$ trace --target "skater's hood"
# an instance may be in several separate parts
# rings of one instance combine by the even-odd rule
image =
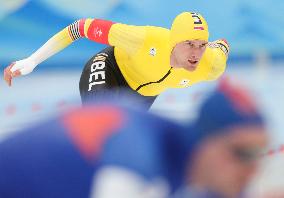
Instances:
[[[208,27],[206,20],[200,14],[192,12],[184,12],[180,14],[174,19],[174,20],[171,27],[170,34],[170,46],[172,50],[178,42],[179,43],[188,40],[201,40],[208,41],[209,36]]]
[[[259,126],[265,128],[266,124],[262,113],[255,100],[249,93],[249,92],[241,87],[233,86],[225,82],[226,83],[221,83],[218,89],[211,93],[201,106],[198,117],[195,121],[191,126],[191,130],[195,132],[195,138],[194,143],[199,142],[206,138],[210,136],[215,136],[227,133],[234,132],[231,130],[226,130],[238,126]]]

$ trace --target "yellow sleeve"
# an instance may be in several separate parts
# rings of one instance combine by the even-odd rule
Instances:
[[[210,69],[206,80],[210,81],[215,80],[221,76],[224,72],[226,68],[226,64],[228,56],[229,51],[229,47],[227,43],[223,40],[216,40],[218,41],[210,42],[208,43],[208,47],[211,51],[212,56],[210,62]]]
[[[108,40],[110,45],[120,48],[125,51],[130,55],[134,55],[140,48],[143,44],[145,39],[146,34],[146,30],[145,26],[137,26],[129,25],[118,23],[117,23],[113,25],[112,26],[110,30]]]

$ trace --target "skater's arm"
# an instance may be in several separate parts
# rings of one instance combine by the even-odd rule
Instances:
[[[124,24],[116,23],[107,20],[97,19],[80,19],[71,24],[55,35],[50,39],[39,49],[33,54],[28,58],[32,60],[36,66],[37,65],[58,52],[70,45],[71,43],[80,38],[86,38],[90,40],[98,43],[110,45],[118,47],[126,51],[131,54],[136,52],[136,50],[144,43],[145,29],[141,26],[133,26]]]
[[[110,27],[113,23],[109,21],[89,19],[80,19],[71,24],[56,34],[52,37],[42,46],[32,54],[32,55],[25,59],[15,62],[10,69],[12,73],[19,70],[20,74],[24,75],[32,72],[35,67],[47,59],[65,48],[78,39],[86,37],[97,42],[102,43],[108,44],[107,39],[107,35]],[[95,34],[94,31],[99,28],[99,34]]]
[[[80,38],[86,38],[95,42],[115,46],[124,50],[130,54],[135,53],[143,42],[144,36],[144,28],[136,26],[132,26],[121,24],[116,24],[110,21],[98,19],[80,19],[71,24],[56,34],[51,38],[41,47],[29,57],[19,61],[14,62],[4,69],[4,78],[8,85],[11,86],[11,82],[13,77],[24,75],[31,73],[35,67],[47,59],[65,48],[71,44],[71,43]]]

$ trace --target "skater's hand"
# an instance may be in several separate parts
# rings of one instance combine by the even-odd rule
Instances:
[[[19,76],[24,75],[31,73],[36,66],[37,66],[34,61],[28,58],[25,59],[11,63],[9,66],[4,69],[4,78],[6,82],[10,87],[12,83],[12,79]]]
[[[220,40],[211,41],[213,42],[208,42],[209,47],[214,48],[220,48],[228,57],[228,55],[230,51],[230,47],[226,39],[218,39]]]
[[[230,46],[227,40],[223,38],[223,39],[218,40],[221,42],[219,43],[222,43],[227,49],[227,53],[231,52],[230,51]]]
[[[228,56],[228,55],[230,51],[230,47],[226,39],[220,39],[213,42],[218,44],[220,49]]]

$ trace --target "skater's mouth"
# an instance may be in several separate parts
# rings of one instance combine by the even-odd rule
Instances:
[[[193,65],[199,62],[196,60],[188,60],[189,63]]]
[[[189,63],[186,68],[186,69],[190,71],[194,71],[197,67],[197,65],[199,61],[197,60],[192,60],[188,59],[188,63]]]

